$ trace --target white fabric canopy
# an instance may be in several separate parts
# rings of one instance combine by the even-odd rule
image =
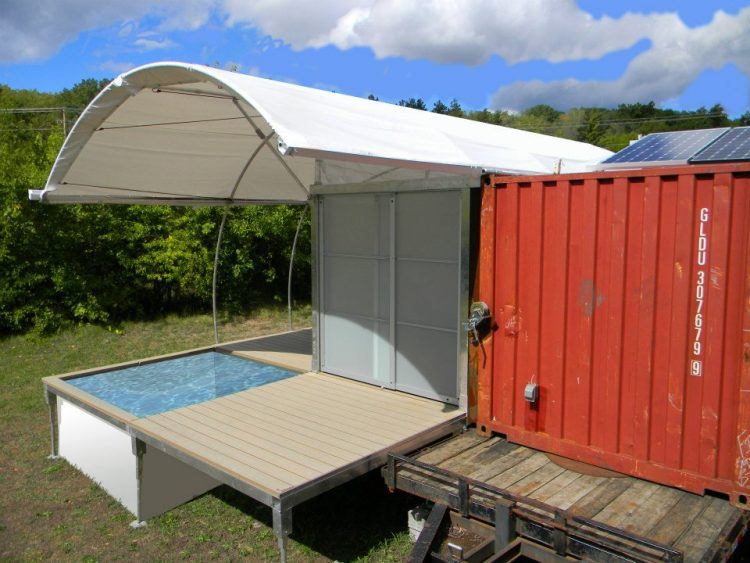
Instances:
[[[525,174],[583,171],[612,153],[588,144],[457,118],[197,65],[170,62],[146,65],[119,76],[87,107],[66,139],[43,190],[30,190],[29,198],[53,203],[80,202],[199,204],[295,203],[308,200],[310,185],[407,179],[449,174],[477,176],[485,171]]]

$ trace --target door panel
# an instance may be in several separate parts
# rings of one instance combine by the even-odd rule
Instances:
[[[390,225],[391,195],[349,194],[322,198],[320,202],[323,236],[321,240],[321,336],[322,343],[321,370],[380,385],[391,385],[390,365],[390,344],[391,340],[389,324],[390,298]]]
[[[443,331],[402,324],[398,324],[396,334],[396,388],[403,391],[427,397],[455,403],[457,399],[457,349],[455,332]]]
[[[320,200],[321,236],[321,370],[432,398],[453,402],[458,401],[459,311],[460,275],[461,193],[456,191],[388,194],[324,195]]]
[[[397,389],[433,398],[453,400],[457,397],[459,303],[460,209],[460,192],[417,192],[397,195],[395,214],[396,251],[395,324],[396,369],[395,382]]]
[[[390,387],[390,331],[388,322],[375,321],[361,317],[345,317],[339,314],[325,314],[323,318],[326,347],[324,356],[323,371],[383,386]]]

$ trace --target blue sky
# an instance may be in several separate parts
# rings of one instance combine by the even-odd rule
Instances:
[[[420,96],[429,101],[458,99],[467,108],[522,109],[536,103],[548,103],[561,109],[578,105],[612,106],[619,102],[655,100],[660,106],[687,109],[721,103],[735,116],[747,111],[750,92],[750,9],[747,2],[731,0],[702,1],[526,0],[522,2],[466,0],[463,4],[438,0],[408,4],[394,0],[289,1],[207,0],[128,0],[39,0],[35,3],[0,0],[0,82],[14,87],[56,91],[87,77],[108,78],[137,65],[160,60],[176,60],[236,67],[243,72],[361,96],[372,93],[387,101]]]

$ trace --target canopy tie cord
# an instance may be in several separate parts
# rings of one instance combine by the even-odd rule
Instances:
[[[215,340],[215,344],[219,345],[219,337],[217,317],[217,278],[219,259],[219,254],[225,225],[228,214],[228,206],[224,211],[220,224],[218,233],[213,266],[212,293],[212,311],[213,325]]]
[[[304,217],[305,211],[304,207],[300,213],[300,214],[292,246],[289,265],[287,298],[288,302],[288,327],[289,331],[292,331],[292,277],[293,265],[297,242],[300,230]]]

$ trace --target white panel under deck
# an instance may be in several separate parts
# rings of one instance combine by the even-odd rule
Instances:
[[[59,454],[102,487],[109,494],[140,520],[145,520],[161,514],[214,488],[220,483],[186,464],[149,446],[143,454],[140,487],[138,481],[137,456],[133,453],[131,436],[125,431],[63,399],[58,396]]]
[[[136,516],[138,511],[138,496],[136,458],[132,451],[131,438],[127,432],[87,412],[58,396],[59,454],[97,483],[128,510]]]

